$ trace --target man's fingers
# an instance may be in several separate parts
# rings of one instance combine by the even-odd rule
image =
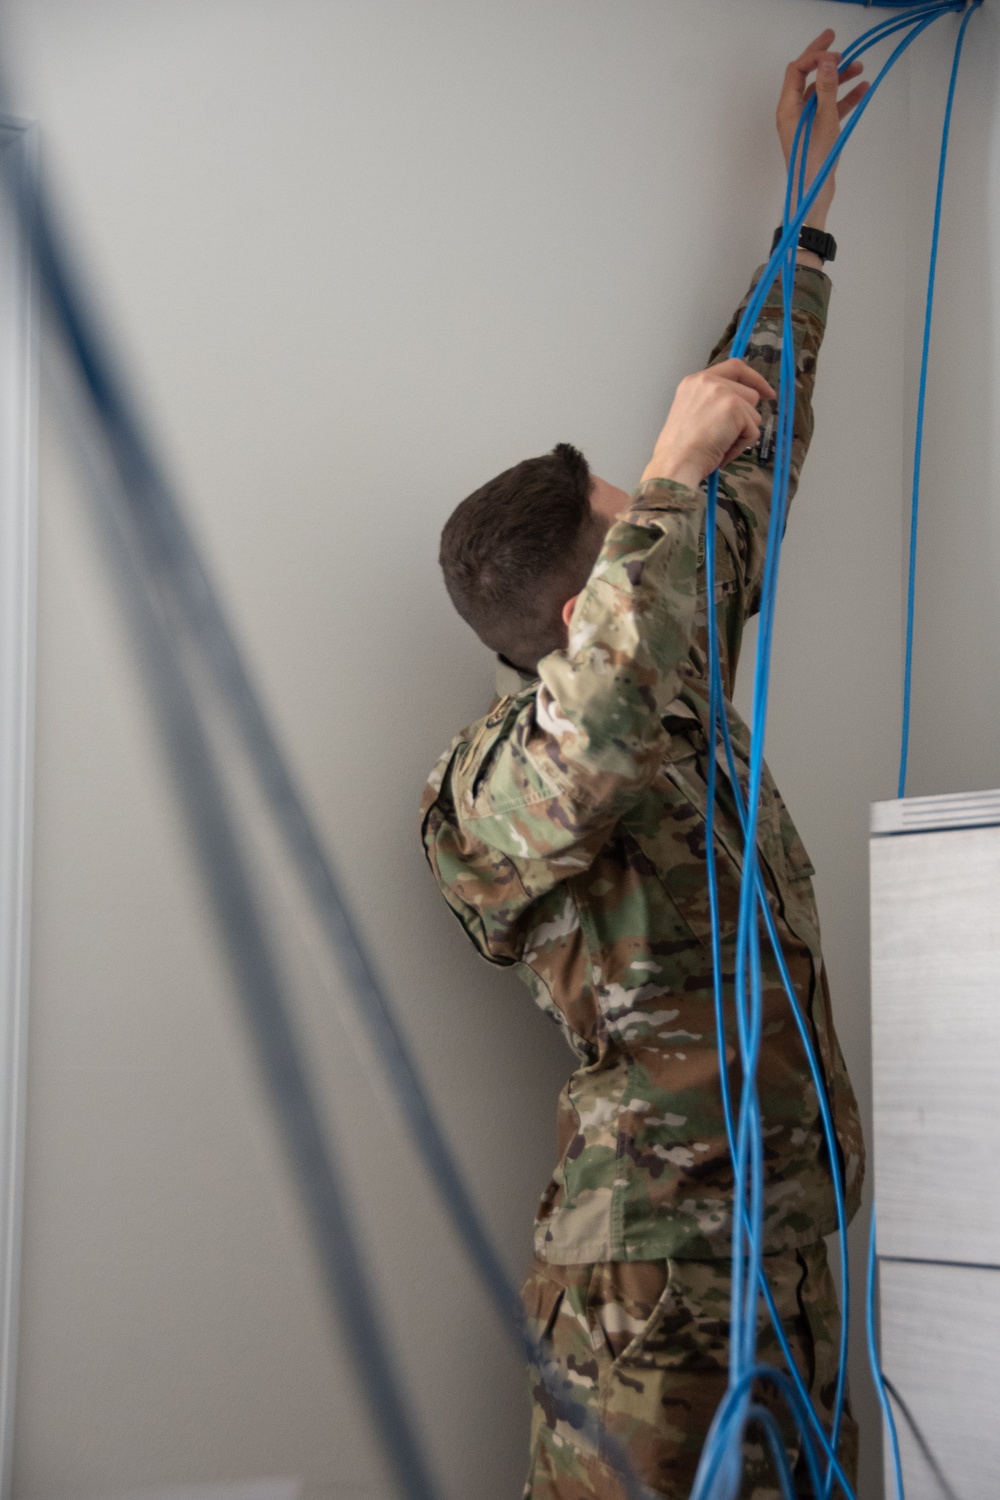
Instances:
[[[797,61],[801,61],[814,54],[827,50],[835,37],[833,28],[825,30],[808,45]]]
[[[835,52],[824,52],[816,59],[815,70],[817,76],[815,82],[828,85],[832,75],[839,84],[840,54]]]
[[[815,38],[800,56],[787,65],[779,108],[783,106],[788,107],[801,102],[807,78],[814,70],[820,57],[825,54],[835,35],[832,29],[828,29]]]
[[[864,64],[860,61],[855,61],[839,71],[838,78],[841,86],[863,72]],[[806,105],[815,93],[815,84],[810,84],[805,90],[802,96],[802,103]],[[839,59],[839,54],[830,54],[834,59]],[[815,60],[819,62],[819,57]]]
[[[847,95],[838,102],[838,116],[841,121],[858,105],[868,91],[870,86],[867,81],[859,84]]]
[[[835,37],[833,29],[827,29],[812,41],[804,50],[802,54],[791,62],[786,70],[786,80],[790,77],[806,77],[814,68],[818,57],[827,51]]]
[[[839,84],[836,59],[827,53],[818,64],[815,87],[817,103],[817,123],[821,126],[832,121],[839,125],[839,116],[837,112],[837,99]]]
[[[753,406],[744,406],[744,416],[743,437],[747,445],[756,442],[759,437],[762,421],[759,411]]]
[[[733,358],[690,375],[681,381],[656,446],[647,478],[661,471],[667,477],[677,477],[670,472],[680,462],[685,473],[699,469],[701,477],[758,442],[762,420],[758,405],[762,398],[774,398],[775,392],[765,379],[743,361]]]
[[[777,107],[778,116],[787,115],[796,118],[808,93],[806,86],[808,78],[816,66],[815,60],[811,60],[801,69],[798,62],[790,64],[787,69]]]
[[[749,448],[754,446],[759,441],[760,429],[759,419],[746,424],[741,432],[739,437],[732,445],[722,458],[718,467],[724,467],[738,457]]]
[[[839,77],[839,84],[842,85],[863,70],[863,65],[858,63],[845,70]],[[805,92],[802,103],[807,104],[815,92],[815,86],[811,84]],[[866,92],[869,86],[867,82],[861,86],[861,93]],[[855,89],[849,97],[853,97],[859,91]],[[846,101],[841,101],[842,105]]]
[[[761,421],[760,415],[756,408],[749,406],[744,402],[740,402],[738,406],[734,406],[734,416],[739,420],[738,435],[734,440],[733,446],[737,452],[741,452],[759,440]]]
[[[776,399],[777,393],[762,375],[741,359],[731,358],[711,367],[711,375],[740,383],[751,388],[755,394],[755,398]]]
[[[762,399],[771,399],[766,397],[757,389],[741,382],[735,380],[727,382],[727,391],[737,397],[755,411]]]

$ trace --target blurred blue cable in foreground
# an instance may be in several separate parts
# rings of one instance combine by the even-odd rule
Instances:
[[[573,1399],[573,1386],[545,1358],[527,1329],[521,1302],[483,1225],[449,1149],[382,986],[341,894],[333,868],[291,775],[205,567],[115,360],[73,270],[72,258],[38,180],[22,172],[6,182],[32,253],[44,307],[78,375],[105,458],[97,482],[104,535],[137,627],[150,695],[264,1082],[302,1198],[325,1284],[398,1490],[408,1500],[434,1500],[435,1494],[385,1340],[327,1131],[309,1083],[227,787],[192,677],[195,662],[238,737],[267,808],[320,923],[331,955],[341,971],[408,1129],[481,1282],[520,1350],[537,1369],[561,1417],[596,1444],[621,1481],[628,1500],[656,1500],[636,1478],[620,1444]]]
[[[889,8],[899,11],[908,11],[913,12],[932,9],[937,4],[939,0],[836,0],[836,3],[843,3],[870,8]]]
[[[101,440],[100,522],[136,632],[148,691],[230,965],[260,1073],[279,1124],[305,1210],[323,1279],[400,1494],[411,1500],[435,1500],[435,1493],[388,1351],[354,1229],[350,1209],[283,997],[278,963],[263,918],[223,772],[184,668],[178,633],[186,630],[243,728],[258,772],[303,863],[306,850],[317,868],[316,884],[329,869],[308,843],[313,836],[185,524],[156,463],[137,416],[72,275],[38,182],[25,171],[5,181],[30,247],[45,308],[70,357],[89,404],[90,425]],[[339,903],[330,900],[331,917],[342,922],[345,946],[352,931]]]

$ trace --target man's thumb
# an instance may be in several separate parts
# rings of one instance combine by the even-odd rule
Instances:
[[[818,66],[816,80],[817,114],[820,118],[829,117],[832,111],[833,119],[837,119],[837,98],[839,87],[839,80],[836,62],[832,59],[824,59]]]

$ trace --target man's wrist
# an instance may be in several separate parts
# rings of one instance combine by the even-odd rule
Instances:
[[[835,259],[837,246],[834,237],[825,231],[826,212],[813,213],[800,227],[796,252],[796,265],[823,270],[826,261]],[[782,237],[787,232],[780,224],[775,230],[771,246],[771,254],[775,252]]]
[[[659,459],[655,453],[644,471],[640,482],[644,483],[649,480],[661,479],[675,482],[696,491],[704,478],[703,466],[695,459],[680,457],[674,458],[667,456]]]
[[[798,248],[796,258],[796,265],[816,269],[822,271],[825,263],[815,252]]]

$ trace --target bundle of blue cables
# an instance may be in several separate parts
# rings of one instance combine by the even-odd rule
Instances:
[[[764,301],[776,277],[782,277],[784,320],[770,525],[764,570],[755,676],[748,789],[742,799],[725,706],[717,632],[709,628],[710,710],[708,869],[713,935],[716,1021],[727,1135],[734,1166],[734,1229],[729,1387],[704,1448],[692,1500],[733,1500],[739,1493],[745,1429],[753,1421],[764,1431],[786,1497],[795,1496],[781,1431],[771,1410],[753,1397],[761,1381],[779,1389],[795,1416],[813,1494],[826,1500],[837,1482],[846,1496],[854,1494],[836,1456],[843,1417],[849,1325],[849,1282],[844,1195],[839,1152],[824,1077],[786,966],[765,891],[757,852],[756,827],[762,776],[779,557],[787,510],[796,378],[791,312],[798,233],[823,185],[882,81],[912,42],[941,15],[966,6],[920,4],[864,33],[842,56],[842,69],[875,43],[905,32],[806,191],[808,145],[817,102],[811,99],[800,120],[791,152],[782,236],[740,321],[730,355],[744,355]],[[826,1432],[797,1369],[768,1286],[762,1255],[763,1164],[760,1108],[755,1079],[761,1041],[762,1006],[760,913],[816,1087],[836,1201],[843,1300],[839,1365],[830,1432]],[[716,768],[714,747],[721,741],[743,826],[744,856],[736,947],[735,1006],[743,1078],[737,1119],[728,1096],[718,895],[713,838]],[[912,500],[902,739],[898,796],[904,796],[910,712],[919,486],[931,319],[950,124],[961,51],[974,4],[967,9],[957,36],[942,133],[920,377]],[[898,1500],[903,1500],[903,1479],[898,1437],[878,1359],[873,1310],[877,1264],[873,1213],[868,1268],[867,1324],[870,1360],[890,1439]],[[758,1302],[762,1296],[787,1364],[787,1372],[757,1362]],[[706,525],[707,598],[715,599],[716,530],[719,472],[709,480]]]
[[[137,611],[152,679],[151,695],[267,1089],[307,1214],[329,1295],[397,1488],[409,1500],[433,1500],[436,1495],[381,1322],[322,1113],[311,1091],[268,932],[242,849],[238,819],[210,729],[210,717],[222,707],[371,1039],[372,1047],[459,1239],[502,1320],[538,1371],[563,1419],[599,1446],[621,1481],[627,1500],[656,1500],[635,1475],[620,1444],[591,1420],[527,1331],[517,1291],[503,1267],[446,1141],[378,975],[344,899],[339,882],[292,775],[178,503],[66,249],[40,185],[31,170],[19,170],[6,181],[33,255],[39,285],[85,396],[105,461],[94,485],[117,540],[115,554],[123,590]],[[765,893],[756,845],[779,555],[787,502],[796,373],[791,318],[795,250],[800,226],[879,86],[904,51],[935,19],[964,7],[963,1],[912,4],[859,37],[842,59],[845,66],[873,44],[904,33],[807,191],[804,176],[814,105],[802,115],[792,155],[781,239],[741,320],[731,353],[743,354],[771,284],[782,276],[784,323],[772,510],[763,583],[747,796],[740,802],[715,633],[710,629],[712,741],[721,741],[742,817],[745,853],[738,928],[735,998],[743,1079],[738,1111],[725,1096],[726,1125],[735,1177],[730,1384],[706,1442],[692,1500],[732,1500],[739,1493],[745,1431],[751,1422],[764,1430],[786,1498],[794,1495],[784,1441],[774,1413],[757,1398],[755,1385],[770,1381],[793,1413],[814,1495],[826,1500],[836,1484],[854,1500],[837,1455],[843,1413],[848,1332],[846,1222],[837,1143],[822,1073],[789,977]],[[789,1349],[766,1279],[761,1248],[763,1177],[760,1108],[754,1081],[761,1040],[760,912],[814,1078],[836,1192],[844,1299],[840,1365],[830,1432],[825,1431]],[[930,324],[945,159],[959,57],[972,6],[961,22],[950,83],[939,173],[918,410],[900,796],[905,788],[920,457]],[[710,756],[709,857],[718,1035],[723,1046],[723,1009],[717,891],[713,858],[714,756]],[[787,1372],[760,1365],[756,1355],[758,1303],[763,1297],[787,1362]],[[706,530],[708,597],[713,600],[718,474],[709,482]],[[898,1498],[903,1500],[898,1444],[874,1346],[870,1284],[869,1331],[876,1378],[896,1457]],[[883,6],[890,0],[843,0]]]

